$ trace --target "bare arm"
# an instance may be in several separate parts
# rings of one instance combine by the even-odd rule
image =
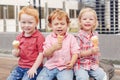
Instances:
[[[49,57],[47,56],[52,56],[54,52],[54,51],[58,50],[62,48],[62,43],[57,43],[53,45],[52,44],[51,48],[48,49],[44,51],[44,56]]]
[[[79,56],[80,57],[84,57],[89,56],[93,54],[95,54],[99,52],[99,48],[97,47],[93,47],[93,48],[86,50],[81,50]]]
[[[68,68],[66,69],[72,69],[74,64],[75,64],[78,58],[78,54],[74,54],[73,56],[72,54],[72,58],[71,61],[67,63],[66,67]]]
[[[35,74],[37,74],[37,70],[41,63],[42,63],[43,59],[43,54],[41,53],[40,52],[35,62],[31,68],[29,69],[27,73],[29,74],[27,75],[31,78],[34,77]]]

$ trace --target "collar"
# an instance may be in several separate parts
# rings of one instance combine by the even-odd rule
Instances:
[[[39,35],[37,33],[40,31],[36,29],[36,31],[30,36],[28,37],[37,37]],[[21,37],[25,37],[24,34],[26,32],[23,31],[20,36]]]
[[[79,32],[81,36],[81,34],[88,39],[97,34],[96,33],[95,31],[91,32],[91,34],[89,34],[85,31],[84,30],[80,30]]]

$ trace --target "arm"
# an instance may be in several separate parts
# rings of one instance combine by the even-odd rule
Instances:
[[[66,69],[72,69],[78,58],[78,54],[73,54],[72,57],[71,61],[67,63],[66,67],[68,68]]]
[[[86,50],[81,50],[79,56],[80,57],[84,57],[96,54],[99,52],[99,48],[97,47],[93,47],[93,48]]]
[[[53,55],[54,51],[58,50],[62,48],[62,43],[57,43],[53,45],[52,44],[51,48],[45,50],[44,52],[44,56],[48,57]]]
[[[43,60],[43,54],[41,53],[40,52],[35,62],[32,67],[27,71],[29,72],[27,72],[29,77],[31,78],[34,77],[35,74],[37,74],[37,69],[42,62]]]

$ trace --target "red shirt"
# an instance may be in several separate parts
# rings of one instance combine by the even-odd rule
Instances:
[[[19,61],[18,63],[20,67],[24,68],[28,68],[32,67],[32,66],[34,63],[36,59],[39,54],[39,52],[42,52],[43,50],[43,43],[45,40],[44,36],[37,30],[29,37],[25,37],[24,34],[24,32],[23,32],[17,36],[17,40],[19,40],[20,44],[19,48],[20,50],[19,54],[20,52]],[[41,65],[42,67],[42,64]]]

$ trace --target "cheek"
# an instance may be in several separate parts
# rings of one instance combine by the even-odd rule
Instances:
[[[24,28],[25,27],[21,25],[21,29],[23,30]]]

